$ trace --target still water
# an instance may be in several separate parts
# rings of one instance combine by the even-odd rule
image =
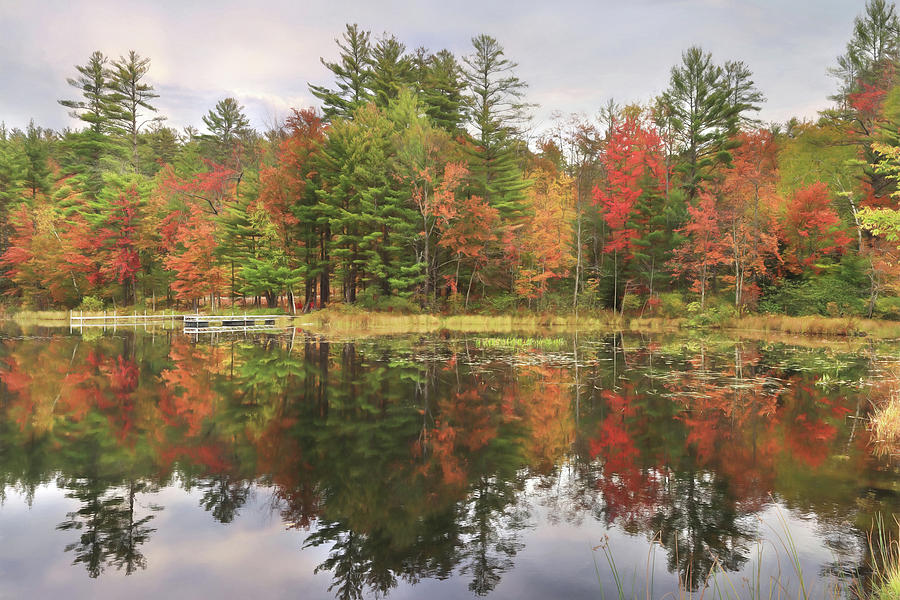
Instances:
[[[329,341],[294,329],[276,335],[186,336],[179,332],[22,330],[8,324],[0,335],[0,598],[151,598],[363,598],[584,598],[615,597],[619,585],[628,597],[659,597],[678,588],[731,587],[796,596],[801,569],[808,596],[820,597],[839,581],[866,574],[871,554],[865,537],[875,519],[900,514],[900,478],[893,462],[876,457],[864,422],[872,398],[892,392],[900,365],[896,344],[864,341],[806,342],[655,335],[564,336],[538,342],[485,335],[408,336]]]

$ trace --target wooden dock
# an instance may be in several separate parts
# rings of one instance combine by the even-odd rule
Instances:
[[[268,331],[277,329],[276,318],[290,315],[214,315],[184,315],[184,333],[211,333],[253,331]]]
[[[111,314],[84,316],[83,312],[77,315],[73,310],[70,314],[70,331],[87,327],[99,327],[115,330],[119,327],[145,327],[157,325],[169,325],[173,328],[178,321],[183,322],[183,331],[190,334],[253,331],[269,331],[278,329],[277,319],[292,318],[292,316],[283,314],[271,315],[222,315],[184,314],[151,314],[135,312],[131,314]]]

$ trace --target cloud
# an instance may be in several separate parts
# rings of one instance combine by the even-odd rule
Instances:
[[[231,95],[241,100],[254,126],[264,128],[273,115],[283,116],[290,107],[314,104],[306,83],[329,83],[331,78],[318,59],[337,57],[335,42],[346,22],[357,22],[377,37],[388,30],[412,48],[422,45],[434,50],[446,47],[459,55],[468,52],[471,36],[484,32],[497,37],[509,58],[519,63],[518,75],[529,83],[529,100],[541,104],[535,111],[536,122],[546,121],[553,112],[595,112],[611,96],[621,103],[646,101],[666,88],[669,70],[686,47],[696,43],[713,52],[715,60],[741,59],[753,70],[757,84],[770,100],[760,118],[781,121],[793,116],[811,116],[812,107],[823,107],[835,86],[826,73],[850,36],[853,17],[863,9],[863,1],[811,0],[796,2],[717,0],[645,0],[628,3],[587,1],[549,3],[544,1],[431,3],[413,0],[298,2],[275,0],[262,4],[231,1],[210,2],[109,0],[73,3],[54,0],[40,3],[0,2],[4,32],[0,47],[0,118],[13,126],[23,126],[31,116],[41,125],[57,128],[76,125],[56,101],[76,93],[65,82],[96,48],[115,58],[133,48],[152,60],[150,78],[161,95],[157,105],[172,125],[202,127],[200,119],[219,99]]]

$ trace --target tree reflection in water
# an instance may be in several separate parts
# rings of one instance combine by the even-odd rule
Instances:
[[[171,333],[154,338],[130,333],[90,340],[67,336],[0,342],[0,490],[19,489],[32,498],[36,487],[52,480],[80,505],[57,528],[77,535],[64,549],[95,578],[110,566],[130,574],[149,565],[144,550],[153,535],[154,493],[166,485],[197,491],[201,507],[220,523],[233,523],[252,494],[269,494],[271,506],[288,527],[307,531],[304,548],[327,548],[328,555],[315,571],[332,573],[331,591],[339,598],[360,598],[370,592],[386,595],[399,584],[463,576],[475,595],[488,595],[503,579],[525,546],[523,532],[535,524],[537,506],[552,523],[584,524],[590,518],[630,535],[660,541],[668,555],[668,568],[696,590],[715,566],[734,571],[745,566],[761,533],[755,518],[776,499],[791,510],[816,514],[828,544],[863,561],[861,541],[874,513],[900,509],[896,493],[872,494],[873,468],[865,435],[845,417],[860,405],[850,382],[870,377],[875,367],[864,355],[835,356],[822,351],[751,342],[706,343],[675,338],[615,340],[576,347],[580,366],[573,370],[572,357],[525,350],[479,349],[465,339],[395,338],[358,343],[332,343],[296,332],[286,336],[196,342]],[[833,384],[821,383],[826,369]]]

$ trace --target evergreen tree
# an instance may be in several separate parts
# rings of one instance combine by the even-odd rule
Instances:
[[[113,92],[109,98],[114,105],[112,121],[127,137],[131,146],[131,163],[133,172],[139,172],[138,136],[140,129],[147,122],[142,120],[142,111],[157,112],[156,108],[149,103],[158,96],[150,84],[143,81],[149,70],[150,58],[142,57],[131,49],[127,57],[121,57],[113,63],[110,75],[110,86]]]
[[[180,140],[176,130],[162,125],[161,121],[154,121],[149,130],[141,134],[139,145],[141,156],[142,171],[149,175],[156,173],[161,165],[173,163],[180,149]]]
[[[70,154],[67,158],[68,170],[81,176],[83,185],[91,195],[96,195],[103,186],[101,163],[104,157],[115,153],[115,144],[109,139],[108,134],[115,131],[111,117],[117,112],[111,89],[107,57],[97,50],[89,58],[87,64],[75,67],[80,75],[76,78],[68,78],[67,82],[82,93],[82,98],[78,100],[59,100],[60,104],[70,109],[70,116],[84,122],[87,128],[80,132],[68,132],[63,141]]]
[[[71,109],[70,116],[84,122],[92,132],[98,135],[108,133],[111,126],[111,115],[115,113],[115,103],[113,98],[109,71],[107,65],[109,59],[102,53],[96,50],[89,58],[85,65],[75,65],[80,76],[76,78],[67,78],[67,82],[72,86],[81,91],[82,99],[78,100],[59,100],[60,104]]]
[[[48,162],[49,153],[46,142],[43,138],[43,131],[40,127],[36,127],[33,120],[30,120],[24,140],[24,152],[25,160],[23,181],[33,200],[39,192],[44,193],[48,192],[50,170]]]
[[[10,135],[4,124],[0,122],[0,217],[5,224],[6,210],[15,203],[21,200],[24,194],[24,185],[23,176],[25,169],[24,162],[25,154],[22,142],[18,137]]]
[[[405,55],[405,46],[395,36],[385,36],[376,43],[371,52],[370,66],[372,75],[370,86],[374,102],[381,108],[385,108],[398,97],[400,91],[411,84],[412,63],[410,58]]]
[[[442,50],[430,56],[424,48],[418,48],[413,59],[413,69],[417,90],[426,113],[434,125],[452,134],[459,133],[464,118],[462,109],[464,84],[460,67],[453,54],[446,50]]]
[[[472,39],[474,52],[464,58],[463,77],[469,91],[464,101],[475,136],[469,163],[473,178],[472,193],[481,197],[508,221],[514,221],[523,214],[524,191],[528,186],[516,161],[515,142],[518,129],[525,117],[524,111],[527,106],[522,100],[526,84],[512,73],[517,64],[505,58],[503,49],[495,38],[482,34]]]
[[[897,64],[900,59],[900,23],[893,3],[889,4],[884,0],[867,0],[863,15],[857,16],[854,20],[853,34],[847,45],[846,52],[837,58],[837,66],[830,68],[829,72],[839,81],[839,90],[830,98],[837,102],[839,109],[845,111],[850,109],[849,102],[851,95],[864,89],[866,85],[884,88],[886,82],[882,81],[886,76],[892,85]]]
[[[748,111],[758,112],[761,104],[765,102],[765,96],[756,87],[752,77],[752,72],[743,61],[726,61],[724,66],[723,73],[728,93],[728,101],[738,114],[738,121],[741,126],[750,127],[759,125],[759,120],[744,114]]]
[[[218,102],[202,119],[210,134],[202,137],[211,147],[210,153],[213,160],[227,165],[233,168],[238,168],[240,161],[240,140],[249,133],[249,121],[243,111],[243,106],[238,103],[236,99],[229,97]]]
[[[232,297],[238,291],[244,292],[249,291],[242,278],[241,265],[247,263],[258,256],[258,241],[261,236],[261,232],[251,219],[252,213],[252,202],[248,194],[244,194],[227,204],[219,215],[219,228],[221,232],[221,240],[216,250],[216,254],[220,259],[226,270],[225,274],[229,281]],[[254,291],[253,296],[260,295]]]
[[[731,66],[733,77],[730,81],[725,69],[713,63],[711,54],[694,45],[682,53],[682,64],[674,66],[671,71],[669,87],[661,98],[672,125],[672,132],[679,147],[682,161],[675,168],[682,174],[682,185],[689,201],[693,201],[704,182],[713,176],[717,165],[730,163],[729,150],[734,147],[730,139],[736,133],[741,113],[752,108],[754,99],[758,100],[748,69],[736,62]],[[733,103],[732,96],[740,102]]]
[[[368,293],[375,295],[404,292],[418,268],[411,253],[413,228],[408,197],[399,192],[397,183],[390,171],[394,125],[374,104],[358,108],[351,121],[340,119],[333,122],[321,156],[323,184],[319,194],[324,206],[332,239],[329,245],[329,255],[336,260],[346,302],[355,302],[360,288],[376,287]]]
[[[337,88],[333,90],[326,87],[309,84],[310,92],[322,101],[324,116],[330,120],[338,117],[349,118],[356,109],[372,99],[371,90],[373,73],[371,69],[372,51],[370,43],[370,32],[360,30],[357,24],[347,24],[343,37],[343,41],[336,39],[340,52],[339,62],[330,62],[320,59],[322,63],[335,77]]]

